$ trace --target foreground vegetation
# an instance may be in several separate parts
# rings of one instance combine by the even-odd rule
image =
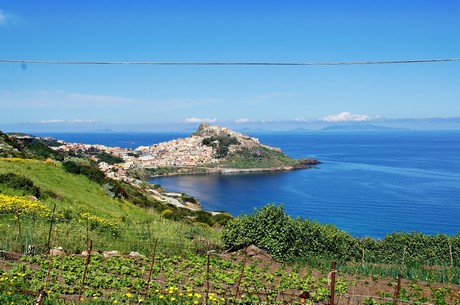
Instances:
[[[398,299],[415,303],[460,304],[460,235],[426,235],[418,233],[393,233],[382,239],[356,238],[336,227],[286,215],[282,206],[269,205],[249,215],[244,215],[229,221],[230,216],[225,214],[215,215],[205,212],[182,209],[160,202],[149,194],[160,187],[144,183],[138,186],[106,178],[90,160],[81,156],[56,155],[45,145],[31,143],[21,146],[0,133],[0,151],[5,157],[0,159],[0,285],[0,304],[33,304],[41,287],[46,287],[46,295],[42,304],[178,304],[280,304],[300,302],[299,294],[304,291],[310,292],[309,303],[329,301],[330,262],[334,260],[338,262],[336,293],[350,304],[391,304],[397,275],[401,273],[406,280]],[[242,250],[253,243],[269,253],[252,258],[234,251]],[[62,247],[67,255],[62,257],[49,257],[49,248]],[[89,260],[80,255],[91,244],[92,254]],[[119,250],[115,257],[102,257],[102,253],[109,250]],[[129,257],[128,252],[140,252],[140,257]],[[118,162],[109,156],[104,156],[109,161]],[[253,153],[255,164],[260,161]],[[224,254],[229,248],[233,254]]]
[[[148,242],[153,235],[157,238],[178,240],[190,236],[204,236],[213,244],[220,244],[220,230],[209,227],[218,224],[229,216],[222,215],[213,216],[205,212],[181,209],[155,201],[142,191],[131,186],[114,181],[114,186],[122,188],[125,196],[117,197],[113,188],[107,189],[107,181],[103,180],[99,183],[82,174],[72,174],[65,171],[64,167],[57,163],[37,160],[5,158],[0,160],[0,229],[2,233],[0,240],[0,250],[9,251],[23,251],[30,245],[35,245],[38,253],[47,251],[50,237],[50,224],[58,225],[60,234],[59,245],[72,253],[78,253],[86,248],[87,239],[98,236],[95,245],[105,250],[110,249],[113,242],[119,244],[124,248],[116,250],[131,252],[139,250],[139,246],[118,242],[122,240]]]
[[[37,257],[23,257],[20,263],[10,270],[0,275],[0,287],[19,297],[17,291],[38,291],[46,281],[48,267],[52,270],[48,279],[47,291],[49,299],[65,299],[69,301],[76,296],[76,301],[84,300],[96,304],[132,303],[171,304],[175,303],[184,304],[204,303],[206,298],[208,304],[224,304],[238,298],[238,303],[255,302],[263,300],[274,304],[282,303],[279,294],[284,292],[304,290],[312,292],[312,299],[319,301],[327,300],[327,291],[324,284],[328,279],[319,279],[309,274],[300,275],[299,270],[293,271],[281,266],[272,272],[268,272],[268,266],[263,266],[254,261],[248,262],[222,258],[216,255],[209,256],[209,264],[206,256],[191,254],[184,256],[169,256],[159,255],[155,257],[155,263],[151,269],[152,257],[133,258],[125,257],[104,258],[100,255],[92,256],[84,283],[82,279],[86,261],[84,257],[54,257],[50,260]],[[336,292],[346,293],[348,282],[339,280]],[[11,301],[11,297],[3,296],[4,301]],[[21,294],[23,299],[33,299],[24,294]],[[242,291],[234,291],[237,284]]]
[[[58,256],[52,257],[24,256],[17,262],[5,264],[0,271],[0,304],[32,304],[37,298],[38,293],[44,286],[46,292],[44,304],[208,304],[300,304],[301,292],[309,292],[307,303],[328,303],[330,294],[328,270],[319,272],[303,264],[281,264],[259,257],[247,258],[236,253],[231,255],[220,255],[212,251],[202,255],[192,252],[176,255],[157,254],[153,245],[147,256],[138,257],[118,256],[106,258],[96,253],[87,258],[80,256]],[[350,304],[393,304],[392,298],[397,282],[395,278],[381,278],[375,275],[366,277],[349,275],[339,270],[335,284],[336,302]],[[449,304],[460,304],[460,296],[458,287],[413,281],[404,281],[398,299],[408,303],[422,304],[427,303],[442,305]]]
[[[250,244],[255,244],[265,249],[276,258],[282,260],[296,260],[308,257],[327,257],[338,260],[354,262],[382,263],[387,264],[403,264],[441,266],[460,268],[460,234],[449,236],[444,234],[434,235],[428,235],[420,233],[394,233],[387,235],[382,239],[376,239],[368,237],[362,238],[357,238],[346,232],[338,229],[332,225],[324,225],[307,219],[293,218],[286,214],[282,206],[268,205],[250,215],[244,215],[234,219],[225,226],[223,234],[223,240],[226,245],[235,249],[240,249]],[[457,279],[460,284],[460,276],[457,275]]]

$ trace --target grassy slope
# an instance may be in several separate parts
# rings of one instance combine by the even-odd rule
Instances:
[[[60,197],[60,200],[52,199],[48,199],[42,202],[50,207],[56,202],[57,209],[69,209],[78,213],[89,212],[95,215],[115,219],[126,217],[134,221],[139,221],[146,220],[147,216],[144,209],[135,206],[125,201],[118,201],[111,198],[105,194],[101,186],[80,175],[73,175],[65,172],[60,165],[54,165],[39,161],[33,160],[23,160],[19,161],[15,159],[0,159],[0,173],[4,173],[11,172],[23,175],[31,179],[40,189],[50,191]]]
[[[56,204],[56,211],[63,215],[67,215],[67,219],[58,223],[59,229],[58,244],[72,252],[80,251],[85,248],[86,232],[86,225],[81,220],[81,214],[86,213],[103,218],[118,225],[120,229],[115,236],[111,230],[90,229],[89,236],[95,240],[95,249],[102,250],[138,251],[146,253],[149,247],[149,241],[148,227],[150,228],[153,238],[160,239],[160,245],[166,251],[174,251],[177,242],[188,236],[192,244],[190,237],[200,235],[209,240],[214,244],[220,244],[220,230],[196,226],[181,222],[162,219],[159,214],[151,209],[144,209],[124,200],[115,200],[106,195],[102,187],[98,184],[81,175],[75,175],[65,172],[61,165],[48,163],[43,161],[19,159],[0,159],[0,174],[11,172],[25,176],[31,179],[42,191],[50,192],[56,194],[58,198],[46,197],[39,199],[43,204],[51,208]],[[31,242],[40,245],[40,250],[45,251],[44,246],[48,237],[49,220],[39,218],[32,220],[24,216],[23,218],[24,236],[18,238],[14,220],[8,215],[0,215],[3,223],[0,227],[7,233],[0,237],[0,249],[17,250],[18,244],[24,245]],[[0,192],[10,195],[18,195],[17,191],[2,187]]]

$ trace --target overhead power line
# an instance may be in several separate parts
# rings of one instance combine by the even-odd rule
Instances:
[[[202,66],[325,66],[348,65],[372,65],[395,64],[431,63],[460,61],[460,58],[444,58],[442,59],[426,59],[404,60],[378,61],[367,61],[345,62],[164,62],[142,61],[66,61],[44,60],[14,59],[0,59],[0,63],[12,63],[35,64],[71,65],[179,65]]]

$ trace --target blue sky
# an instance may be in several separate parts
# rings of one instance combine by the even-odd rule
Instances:
[[[60,65],[0,63],[0,129],[8,131],[75,130],[91,130],[108,128],[116,130],[145,130],[180,129],[203,122],[232,126],[251,126],[269,129],[278,129],[299,127],[312,129],[333,123],[361,122],[393,126],[460,129],[460,61],[456,62],[357,66],[132,66],[108,65]],[[0,59],[60,60],[67,61],[290,62],[374,61],[460,57],[460,1],[450,1],[202,1],[46,1],[0,0]]]

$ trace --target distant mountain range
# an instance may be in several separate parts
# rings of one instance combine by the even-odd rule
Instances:
[[[382,126],[370,124],[340,124],[338,125],[333,125],[322,128],[321,131],[406,131],[411,129],[405,128],[397,128]]]

